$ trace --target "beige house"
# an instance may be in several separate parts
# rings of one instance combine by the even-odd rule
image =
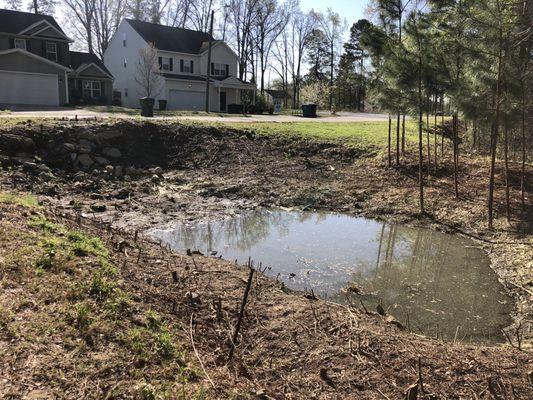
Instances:
[[[139,108],[139,98],[143,96],[142,89],[135,81],[140,50],[154,44],[157,50],[159,63],[160,88],[155,96],[156,100],[166,100],[168,110],[205,110],[206,96],[206,84],[208,68],[210,72],[210,111],[223,112],[227,111],[230,104],[241,104],[243,96],[253,97],[256,86],[238,79],[238,57],[224,41],[213,41],[211,62],[208,66],[208,47],[211,36],[203,32],[171,27],[128,19],[124,19],[115,33],[104,55],[104,64],[115,78],[114,85],[114,92],[120,99],[123,106]]]
[[[70,51],[69,47],[72,42],[64,33],[52,16],[0,9],[0,105],[58,106],[75,102],[106,103],[111,102],[112,76],[102,63],[95,55]]]

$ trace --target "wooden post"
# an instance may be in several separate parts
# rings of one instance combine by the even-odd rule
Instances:
[[[254,271],[252,267],[251,262],[249,259],[248,266],[250,271],[248,279],[240,309],[239,315],[232,339],[230,350],[228,358],[228,362],[231,362],[237,342],[241,324],[244,312],[252,282]]]

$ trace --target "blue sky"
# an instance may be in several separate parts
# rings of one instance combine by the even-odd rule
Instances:
[[[363,18],[368,0],[300,0],[300,5],[303,10],[307,10],[314,9],[318,11],[324,11],[329,8],[336,12],[347,21],[349,27],[350,26],[359,19]]]

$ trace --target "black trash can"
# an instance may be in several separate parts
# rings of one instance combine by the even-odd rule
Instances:
[[[306,118],[316,118],[317,116],[316,109],[317,111],[317,105],[315,104],[306,104],[302,105],[302,116]]]
[[[154,113],[154,107],[155,99],[147,97],[145,97],[140,99],[141,111],[141,116],[148,117],[153,117]]]
[[[160,111],[165,111],[167,108],[167,100],[158,100],[159,108]]]

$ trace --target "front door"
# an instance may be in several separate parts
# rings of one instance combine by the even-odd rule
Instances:
[[[226,102],[226,92],[220,92],[220,111],[222,112],[226,112],[227,110],[226,111],[227,106]]]

